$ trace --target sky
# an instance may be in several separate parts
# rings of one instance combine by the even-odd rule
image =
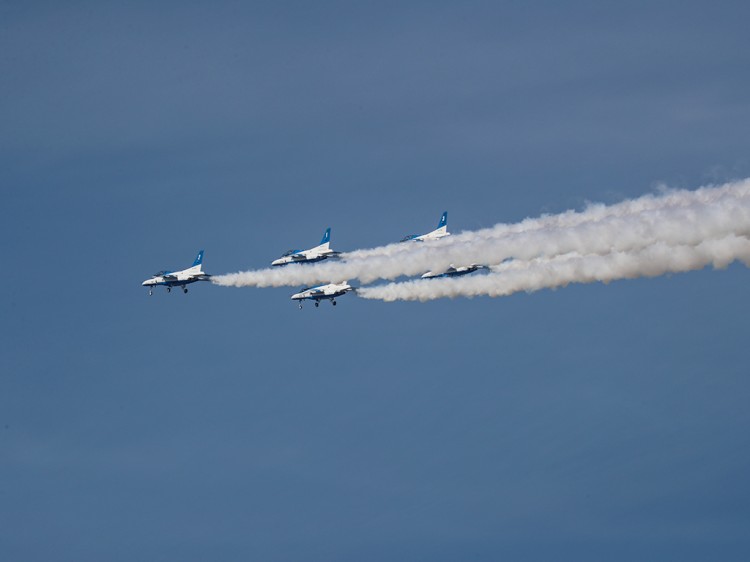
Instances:
[[[13,561],[192,560],[342,561],[543,560],[747,560],[750,555],[748,296],[750,277],[745,266],[490,297],[392,303],[342,296],[336,306],[299,309],[288,297],[299,288],[236,288],[194,283],[188,293],[149,293],[139,284],[157,270],[187,268],[200,248],[209,274],[263,267],[289,248],[311,247],[332,226],[332,248],[343,251],[379,246],[433,228],[446,209],[452,233],[656,193],[661,185],[689,189],[750,177],[750,72],[747,2],[665,2],[216,2],[0,2],[0,222],[5,262],[0,303],[0,558]]]

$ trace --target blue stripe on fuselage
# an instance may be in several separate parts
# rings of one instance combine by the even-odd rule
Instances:
[[[275,265],[275,267],[283,266],[287,266],[293,264],[306,264],[318,262],[326,259],[332,256],[328,255],[320,256],[313,258],[305,258],[304,260],[300,260],[292,261]]]

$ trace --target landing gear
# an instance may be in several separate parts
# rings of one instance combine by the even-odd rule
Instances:
[[[152,296],[153,295],[153,291],[150,287],[149,292],[149,296]]]
[[[315,303],[314,303],[316,308],[319,307],[320,304],[319,301],[315,301]]]
[[[332,301],[331,301],[333,306],[336,306],[337,304],[337,302],[336,301],[332,299]]]
[[[302,310],[303,308],[302,302],[300,302],[299,305],[299,309]]]
[[[166,288],[168,293],[172,292],[171,291],[171,287],[168,287]]]
[[[182,289],[184,294],[187,294],[188,290],[186,286],[185,288],[183,285]]]

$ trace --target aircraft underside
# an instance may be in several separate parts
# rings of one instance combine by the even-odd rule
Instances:
[[[188,294],[188,289],[186,285],[199,281],[197,280],[191,280],[193,281],[167,282],[157,283],[149,286],[149,296],[153,295],[153,288],[156,286],[164,286],[169,294],[174,287],[181,287],[184,294]]]
[[[323,300],[330,300],[332,305],[336,307],[337,303],[335,299],[335,295],[330,297],[325,297],[308,299],[314,301],[314,305],[316,308],[320,306],[320,301]],[[299,308],[302,309],[303,307],[303,300],[299,300]]]

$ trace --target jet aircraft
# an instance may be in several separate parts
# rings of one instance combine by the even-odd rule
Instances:
[[[469,266],[462,266],[456,267],[451,264],[448,269],[443,272],[435,272],[429,271],[421,276],[423,279],[444,278],[463,276],[474,272],[481,269],[488,269],[488,266],[476,264],[472,264]]]
[[[437,228],[431,232],[421,235],[412,234],[405,237],[400,242],[413,241],[421,241],[437,239],[450,235],[447,231],[447,210],[442,215]]]
[[[316,307],[319,307],[320,301],[326,299],[330,300],[333,306],[337,304],[335,298],[355,289],[345,281],[339,283],[334,283],[303,289],[302,291],[291,296],[291,299],[299,301],[299,309],[303,308],[302,304],[304,300],[313,300]]]
[[[143,281],[142,286],[149,286],[149,295],[153,295],[153,286],[166,286],[167,292],[171,292],[172,287],[181,286],[184,293],[188,292],[186,285],[199,281],[206,281],[210,280],[211,275],[207,274],[202,271],[202,263],[204,250],[200,250],[193,264],[190,268],[175,272],[167,271],[161,271],[155,274],[149,279]]]
[[[282,266],[294,263],[312,263],[333,257],[338,257],[341,252],[336,252],[330,249],[330,235],[331,229],[329,226],[326,230],[320,244],[313,248],[306,250],[289,250],[279,258],[272,262],[272,266]]]

